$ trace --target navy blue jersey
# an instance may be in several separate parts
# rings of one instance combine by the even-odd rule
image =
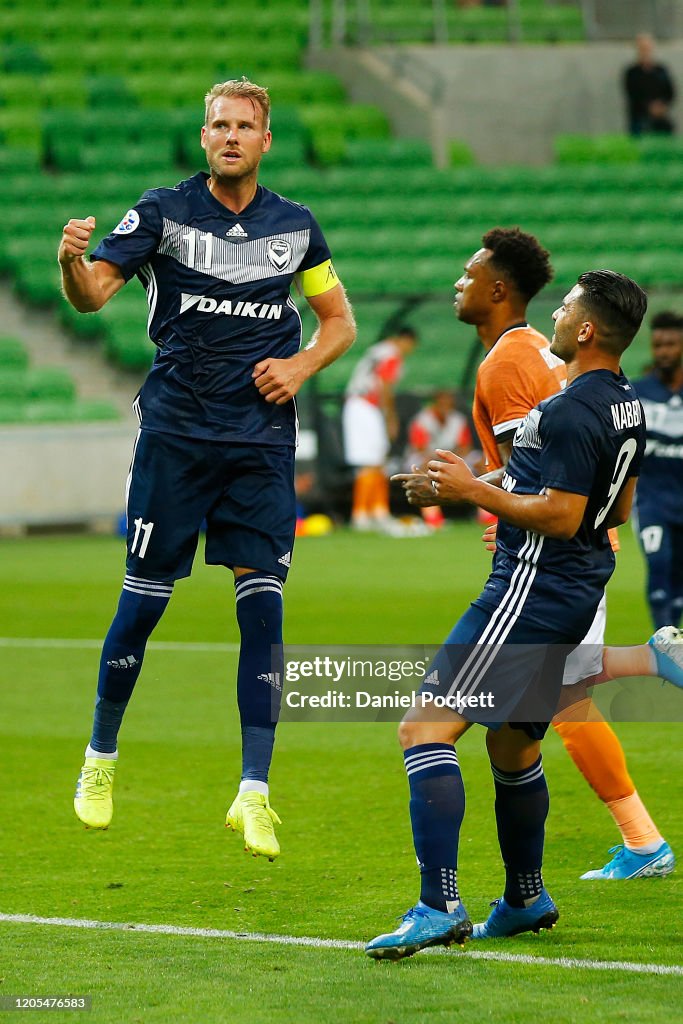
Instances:
[[[293,446],[296,442],[296,411],[293,401],[279,406],[260,397],[251,377],[255,364],[266,357],[287,358],[298,352],[301,341],[301,319],[289,292],[295,275],[322,265],[331,257],[321,231],[309,210],[260,186],[249,206],[237,215],[213,197],[207,186],[208,175],[203,171],[173,187],[147,190],[114,231],[101,241],[90,257],[116,263],[127,281],[136,274],[146,288],[149,306],[148,331],[157,348],[153,365],[140,393],[139,408],[144,428],[200,438]]]
[[[655,375],[650,375],[633,383],[644,409],[647,438],[645,454],[637,489],[636,504],[640,508],[656,509],[657,521],[663,523],[683,523],[683,389],[673,392]]]
[[[517,430],[503,485],[510,492],[535,495],[550,487],[588,497],[584,518],[576,535],[569,541],[547,537],[501,522],[498,529],[496,554],[492,573],[477,604],[494,609],[505,600],[511,612],[541,623],[555,623],[566,627],[569,622],[577,621],[578,641],[585,634],[614,567],[614,557],[605,524],[624,483],[639,472],[645,446],[645,428],[642,408],[628,379],[604,369],[579,375],[566,389],[545,400],[532,410]]]

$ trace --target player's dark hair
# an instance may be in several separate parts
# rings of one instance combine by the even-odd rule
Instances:
[[[404,325],[400,325],[392,332],[395,337],[408,337],[416,343],[418,342],[418,334],[415,328],[406,324]]]
[[[643,289],[633,280],[617,272],[606,270],[598,270],[585,273],[579,277],[578,282],[582,289],[581,303],[594,319],[601,335],[603,344],[620,354],[626,349],[639,329],[647,309],[647,296]]]
[[[550,261],[549,253],[543,248],[535,237],[522,231],[519,227],[509,228],[498,227],[489,231],[483,236],[482,243],[484,247],[492,252],[491,260],[495,266],[508,280],[524,300],[528,302],[552,279],[554,273]]]
[[[661,311],[652,317],[650,323],[651,330],[656,330],[661,329],[683,331],[683,315],[670,311]]]

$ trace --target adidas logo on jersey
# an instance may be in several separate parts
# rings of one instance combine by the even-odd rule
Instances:
[[[257,679],[266,682],[274,689],[281,692],[282,688],[281,678],[279,673],[262,673],[257,676]]]
[[[291,551],[287,551],[283,556],[279,557],[277,562],[287,567],[291,567]]]
[[[179,313],[182,314],[195,307],[198,312],[230,316],[237,316],[270,320],[274,319],[279,320],[282,314],[282,305],[257,302],[224,300],[220,302],[216,299],[206,296],[181,293],[181,301]]]
[[[440,686],[440,682],[438,672],[438,670],[434,670],[426,676],[423,682],[423,686],[424,685]]]
[[[226,237],[233,239],[244,239],[248,237],[247,233],[238,222],[226,232]]]

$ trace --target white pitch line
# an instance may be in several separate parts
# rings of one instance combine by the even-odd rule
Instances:
[[[353,941],[275,934],[238,932],[230,930],[197,928],[168,925],[114,922],[56,917],[43,917],[27,914],[10,914],[0,913],[0,922],[42,925],[97,930],[121,931],[206,938],[218,938],[289,946],[352,950],[364,950],[364,943]],[[556,958],[517,954],[473,950],[468,946],[462,955],[466,958],[515,964],[550,966],[572,969],[580,969],[674,976],[683,976],[683,966],[627,962],[589,960],[562,957]]]
[[[83,639],[0,637],[0,648],[37,649],[101,649],[104,639]],[[161,641],[150,641],[147,645],[147,649],[170,652],[207,653],[235,653],[239,651],[239,644],[233,643],[204,643]]]

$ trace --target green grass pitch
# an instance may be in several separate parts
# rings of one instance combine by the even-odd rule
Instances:
[[[0,640],[2,691],[0,720],[1,826],[0,912],[362,941],[386,929],[416,899],[418,882],[407,814],[407,789],[393,724],[282,724],[271,779],[273,804],[282,816],[282,858],[273,864],[249,857],[222,824],[239,775],[239,747],[234,680],[237,655],[214,650],[150,651],[122,732],[114,822],[106,833],[86,832],[72,815],[72,792],[88,734],[98,656],[96,647],[9,646]],[[400,965],[372,963],[357,949],[303,948],[230,939],[69,928],[0,922],[0,995],[92,994],[91,1022],[231,1022],[259,1024],[339,1021],[408,1024],[461,1020],[661,1023],[680,1019],[682,977],[593,969],[594,961],[681,965],[682,877],[591,885],[578,880],[584,869],[602,864],[619,835],[552,733],[543,749],[552,798],[544,876],[562,914],[553,933],[469,946],[470,951],[420,955]],[[474,524],[458,524],[433,537],[405,541],[340,533],[299,542],[286,594],[286,633],[289,643],[436,643],[477,593],[487,572],[487,559]],[[100,639],[110,622],[123,573],[123,542],[101,537],[44,537],[0,542],[1,637]],[[492,810],[492,788],[480,730],[472,730],[458,747],[468,796],[459,871],[463,896],[472,916],[480,920],[503,886]],[[681,725],[670,723],[617,725],[639,790],[675,851],[683,852]],[[230,573],[197,562],[193,578],[180,583],[154,641],[236,643]],[[608,640],[631,643],[649,636],[639,553],[626,527],[617,572],[610,587]],[[475,958],[478,951],[586,961],[576,967]],[[53,1011],[33,1018],[73,1022],[74,1014]]]

